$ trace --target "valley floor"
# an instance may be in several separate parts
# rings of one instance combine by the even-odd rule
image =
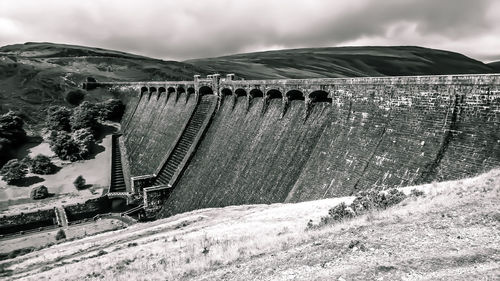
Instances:
[[[41,280],[497,280],[500,276],[500,211],[498,206],[500,191],[500,170],[496,169],[475,178],[426,185],[417,187],[427,192],[425,197],[410,198],[387,210],[373,212],[347,221],[313,230],[305,229],[310,218],[316,222],[328,213],[328,209],[343,201],[350,202],[353,198],[348,197],[291,204],[251,205],[199,210],[148,223],[138,224],[119,230],[60,244],[0,263],[0,275],[8,279]]]

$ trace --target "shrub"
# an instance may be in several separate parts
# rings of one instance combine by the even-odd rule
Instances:
[[[425,196],[425,192],[417,189],[412,189],[410,195],[410,196],[417,197]]]
[[[80,147],[73,139],[70,135],[64,132],[60,132],[52,131],[49,137],[49,144],[51,149],[60,159],[65,160],[76,161],[81,159],[80,152]]]
[[[75,187],[79,190],[85,188],[86,181],[80,174],[74,181],[73,183]]]
[[[95,144],[95,140],[94,136],[91,131],[87,128],[82,128],[84,129],[79,129],[74,132],[73,131],[72,137],[73,141],[78,145],[79,149],[79,156],[84,159],[90,155],[91,149],[94,144]]]
[[[16,113],[10,110],[9,112],[0,116],[0,138],[6,139],[14,143],[17,142],[21,142],[25,140],[26,134],[23,128],[24,122],[22,118]]]
[[[5,164],[0,171],[0,175],[4,176],[3,177],[3,180],[10,184],[11,184],[17,181],[24,179],[28,171],[27,170],[27,165],[22,162],[17,160],[18,159],[12,159]]]
[[[99,115],[101,120],[120,120],[123,114],[124,114],[125,106],[121,100],[117,99],[110,99],[106,101],[99,104]]]
[[[56,234],[55,239],[57,240],[61,240],[66,238],[66,235],[63,229],[59,229],[59,230]]]
[[[353,209],[349,206],[348,206],[343,202],[330,209],[328,213],[330,218],[335,221],[340,221],[345,219],[354,217],[356,214]]]
[[[44,155],[40,154],[39,154],[34,157],[34,158],[29,160],[27,164],[28,166],[29,164],[30,171],[33,173],[42,175],[53,174],[57,171],[57,166],[52,163],[50,158]]]
[[[370,190],[366,191],[362,191],[357,194],[355,199],[352,204],[353,209],[357,214],[362,213],[372,209],[384,209],[399,203],[405,199],[406,195],[402,192],[395,188],[385,191]]]
[[[48,197],[49,195],[49,193],[47,187],[43,185],[39,185],[41,186],[34,187],[31,191],[30,197],[35,200],[43,199]]]
[[[94,135],[99,127],[98,119],[99,115],[99,111],[97,107],[93,104],[85,101],[73,110],[73,113],[70,118],[70,124],[73,131],[84,128],[88,128]]]
[[[68,91],[66,94],[65,99],[69,104],[74,105],[78,105],[82,102],[85,97],[85,93],[83,90],[79,89],[75,89]]]
[[[63,131],[70,131],[71,126],[70,125],[70,118],[72,114],[72,110],[65,107],[59,106],[53,106],[48,109],[47,113],[46,126],[48,130]]]

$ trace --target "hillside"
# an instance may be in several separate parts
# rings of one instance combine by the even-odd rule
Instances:
[[[92,77],[100,81],[135,81],[192,79],[193,74],[205,72],[189,64],[172,61],[164,61],[116,51],[87,47],[48,43],[28,43],[0,47],[0,114],[12,109],[23,113],[29,126],[37,125],[44,115],[43,111],[47,106],[55,104],[65,104],[64,99],[65,92],[76,87],[88,77]],[[87,100],[97,100],[109,98],[109,96],[98,94],[87,96]]]
[[[493,62],[486,64],[490,67],[496,71],[494,72],[500,72],[500,61],[495,61],[497,62]]]
[[[409,198],[394,207],[381,211],[374,211],[356,218],[318,229],[306,230],[306,224],[311,219],[316,222],[328,213],[328,209],[341,202],[351,202],[351,197],[329,199],[291,204],[249,205],[199,210],[148,223],[137,224],[124,229],[59,244],[18,257],[0,262],[1,276],[7,280],[44,280],[54,278],[58,280],[399,280],[493,280],[498,273],[500,245],[498,201],[500,189],[500,170],[496,169],[475,178],[404,188],[406,193],[415,188],[425,191],[426,197]]]
[[[491,66],[457,53],[446,51],[412,46],[394,47],[344,47],[295,49],[250,53],[202,59],[196,59],[184,61],[213,72],[226,73],[234,73],[246,79],[295,78],[346,77],[365,76],[391,76],[482,73],[491,73],[496,71]]]

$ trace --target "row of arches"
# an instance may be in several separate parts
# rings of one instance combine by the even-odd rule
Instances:
[[[310,93],[307,97],[313,102],[327,102],[331,103],[332,99],[328,97],[328,93],[326,91],[318,90]],[[245,96],[249,96],[253,98],[258,97],[264,97],[264,93],[259,89],[253,89],[247,94],[247,90],[239,88],[234,91],[234,95],[237,97]],[[304,101],[305,97],[304,93],[298,90],[290,90],[284,95],[290,100],[300,100]],[[266,92],[265,96],[269,99],[282,99],[283,97],[282,92],[276,89],[271,89]],[[221,89],[221,95],[226,96],[233,95],[233,91],[227,88]]]
[[[181,86],[175,87],[167,87],[169,88],[161,87],[142,87],[140,92],[141,96],[145,93],[147,92],[151,96],[154,92],[158,92],[159,96],[163,93],[172,94],[170,93],[175,93],[179,94],[186,93],[189,95],[195,94],[195,88],[193,87],[188,87],[186,90],[183,86]],[[210,94],[214,94],[211,88],[207,86],[202,86],[198,91],[200,95],[201,96]]]

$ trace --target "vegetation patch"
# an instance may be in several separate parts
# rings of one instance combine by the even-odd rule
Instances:
[[[408,197],[404,193],[395,188],[383,191],[373,190],[361,191],[356,194],[356,197],[350,205],[348,205],[343,202],[330,209],[327,216],[322,217],[319,224],[314,224],[312,220],[309,221],[307,225],[307,229],[311,229],[338,222],[361,215],[373,210],[380,210],[388,208],[401,202]],[[423,196],[418,192],[412,192],[412,196]]]

